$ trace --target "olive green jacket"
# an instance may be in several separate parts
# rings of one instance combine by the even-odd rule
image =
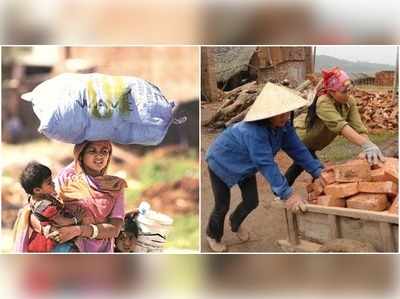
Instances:
[[[305,123],[306,114],[303,114],[297,117],[294,122],[297,132],[302,141],[309,149],[314,151],[321,150],[331,143],[341,132],[345,125],[349,125],[360,134],[367,134],[368,132],[366,127],[362,122],[355,99],[351,96],[346,104],[342,104],[338,103],[331,97],[327,95],[322,95],[317,100],[316,113],[317,115],[313,127],[307,130]]]

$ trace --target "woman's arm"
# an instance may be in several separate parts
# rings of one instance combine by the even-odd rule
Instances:
[[[282,144],[282,149],[292,158],[295,163],[299,165],[315,178],[318,178],[323,168],[323,166],[319,160],[313,157],[309,150],[303,143],[298,136],[295,130],[292,126],[287,126],[286,133],[284,136]]]
[[[361,146],[370,140],[367,138],[365,134],[360,134],[355,131],[351,126],[347,125],[345,125],[342,130],[341,133],[348,141],[359,146]]]
[[[347,118],[349,125],[357,132],[362,135],[367,135],[368,133],[368,129],[363,122],[361,118],[361,116],[359,112],[359,108],[357,106],[356,102],[352,96],[351,95],[349,100],[350,108]]]
[[[70,218],[64,217],[58,213],[57,214],[49,219],[52,225],[56,226],[56,227],[76,225],[79,221],[79,219],[75,217],[74,218]],[[44,233],[44,227],[37,217],[33,214],[31,214],[30,217],[30,225],[34,231],[35,231],[42,234]]]
[[[74,238],[79,236],[89,238],[93,237],[94,230],[92,225],[76,225],[72,226],[68,226],[59,228],[50,233],[47,237],[55,240],[60,243],[66,242]],[[109,222],[95,225],[98,229],[98,233],[95,239],[101,239],[116,238],[119,234],[120,231],[123,224],[123,219],[115,218],[111,218]]]
[[[349,101],[350,105],[350,110],[348,116],[348,125],[344,126],[341,131],[341,135],[345,137],[349,141],[354,144],[361,146],[366,143],[369,139],[367,135],[368,131],[362,121],[359,113],[358,108],[354,100],[350,99]]]
[[[75,217],[74,218],[70,218],[62,216],[63,215],[58,214],[51,219],[52,223],[56,224],[58,226],[64,226],[77,225],[79,221],[79,219]]]
[[[293,191],[292,187],[289,186],[286,179],[282,174],[278,166],[274,160],[274,158],[271,146],[268,140],[269,140],[268,135],[262,130],[254,131],[248,130],[247,134],[244,135],[244,141],[246,144],[249,153],[249,157],[253,162],[257,168],[260,172],[265,178],[270,185],[273,193],[282,199],[287,199],[292,195]]]
[[[371,142],[364,134],[360,134],[358,133],[348,125],[347,125],[343,128],[342,133],[342,135],[351,142],[358,145],[362,147],[363,153],[363,154],[367,160],[370,164],[376,164],[380,161],[384,161],[385,160],[383,155],[378,146]]]
[[[101,239],[114,238],[118,237],[119,234],[123,224],[123,219],[115,218],[111,218],[109,222],[109,223],[96,224],[97,230],[98,228],[98,234],[96,238],[97,239]],[[93,232],[93,227],[90,225],[81,225],[80,228],[80,236],[89,238],[92,236]]]
[[[328,99],[324,98],[318,101],[317,108],[317,113],[318,117],[322,120],[327,128],[331,131],[337,134],[341,134],[343,136],[349,141],[354,144],[361,146],[370,140],[366,136],[367,131],[363,125],[360,117],[356,107],[355,107],[354,103],[349,103],[351,104],[348,121],[344,119],[336,109],[334,103]],[[356,127],[360,133],[352,127],[352,125]]]

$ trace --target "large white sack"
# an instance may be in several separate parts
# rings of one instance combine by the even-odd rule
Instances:
[[[156,145],[162,141],[173,119],[173,111],[174,103],[167,100],[158,87],[140,78],[124,76],[111,76],[97,73],[87,74],[79,74],[65,73],[45,81],[37,86],[32,92],[22,95],[23,99],[32,102],[34,111],[40,121],[39,131],[49,138],[69,143],[77,144],[87,140],[93,141],[106,139],[116,143],[131,144]]]

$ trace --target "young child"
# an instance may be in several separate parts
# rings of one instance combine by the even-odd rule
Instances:
[[[52,174],[50,169],[44,165],[43,165],[34,161],[28,164],[23,171],[20,177],[20,182],[25,192],[29,195],[28,200],[32,214],[41,222],[43,229],[42,233],[33,232],[29,239],[28,252],[50,252],[58,243],[44,236],[49,233],[50,225],[63,226],[75,225],[79,223],[81,216],[72,214],[65,210],[63,204],[55,198],[56,194],[54,184],[52,180]]]
[[[135,210],[137,211],[132,211],[125,214],[124,221],[124,226],[120,233],[116,239],[115,243],[114,252],[135,252],[137,237],[138,239],[139,229],[136,221],[139,211]]]

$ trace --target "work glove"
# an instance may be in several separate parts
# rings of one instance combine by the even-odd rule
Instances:
[[[382,162],[384,162],[384,157],[381,151],[378,147],[378,146],[371,142],[372,141],[368,141],[361,145],[361,146],[367,160],[369,164],[373,165],[378,164],[379,160]]]

